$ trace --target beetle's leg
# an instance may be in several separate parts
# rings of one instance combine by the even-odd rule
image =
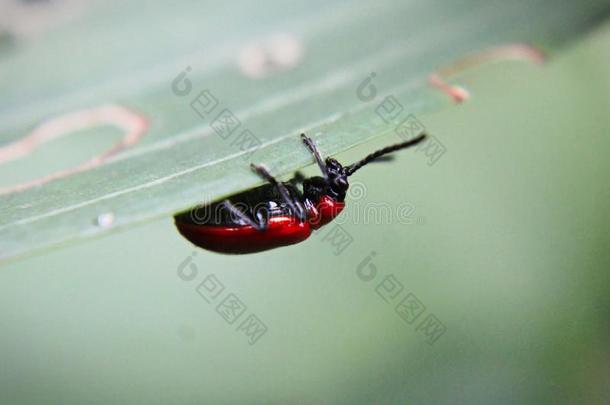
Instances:
[[[223,200],[222,204],[231,214],[239,218],[254,228],[259,231],[263,231],[267,228],[267,223],[263,221],[259,222],[251,218],[246,214],[241,211],[234,205],[228,200]]]
[[[325,178],[327,177],[327,172],[326,165],[314,141],[303,133],[301,135],[302,140],[313,155],[317,163]]]
[[[280,182],[279,182],[269,173],[265,167],[253,164],[251,164],[251,168],[258,174],[278,189],[282,197],[301,221],[306,219],[306,214],[305,210],[301,204],[297,201],[292,198],[289,193],[285,186]]]
[[[297,171],[292,179],[290,179],[290,183],[296,186],[303,183],[306,178],[301,171]]]

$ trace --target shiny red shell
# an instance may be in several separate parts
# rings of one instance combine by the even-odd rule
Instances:
[[[265,230],[261,231],[249,225],[241,226],[205,225],[185,222],[176,218],[176,227],[183,236],[197,246],[215,252],[231,254],[238,254],[253,253],[298,243],[306,239],[310,236],[312,229],[317,229],[331,221],[343,210],[345,203],[336,201],[328,196],[324,196],[315,207],[311,207],[307,213],[307,218],[304,222],[295,217],[284,215],[270,217]]]
[[[345,203],[334,200],[331,196],[323,196],[313,209],[308,210],[308,220],[313,229],[317,229],[332,221],[345,207]]]

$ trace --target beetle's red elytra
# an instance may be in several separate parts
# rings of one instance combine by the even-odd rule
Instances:
[[[268,182],[264,185],[236,194],[224,200],[175,215],[175,223],[178,230],[183,236],[198,247],[211,251],[228,254],[243,254],[260,252],[301,242],[309,237],[312,231],[321,227],[332,221],[344,209],[346,193],[349,187],[348,177],[365,165],[386,154],[417,145],[427,137],[425,133],[411,140],[383,148],[348,166],[342,166],[337,160],[330,158],[323,159],[313,140],[302,133],[301,138],[315,159],[323,175],[305,178],[299,172],[290,182],[279,182],[262,166],[251,164],[252,169]],[[302,191],[297,187],[302,184]]]

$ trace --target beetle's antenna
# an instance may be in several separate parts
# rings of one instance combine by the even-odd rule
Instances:
[[[348,176],[352,175],[356,171],[365,165],[382,156],[395,151],[417,145],[421,142],[426,139],[427,135],[424,133],[416,138],[402,143],[391,145],[374,152],[367,156],[363,159],[357,162],[346,167],[346,172]]]

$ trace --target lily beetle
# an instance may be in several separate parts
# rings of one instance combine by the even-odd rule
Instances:
[[[330,222],[344,209],[346,193],[349,187],[348,177],[365,165],[389,153],[416,145],[426,138],[425,133],[411,140],[386,147],[368,155],[363,159],[348,166],[342,166],[337,160],[330,158],[323,159],[313,140],[302,133],[301,138],[315,159],[323,175],[305,178],[299,172],[290,182],[278,182],[264,166],[251,164],[251,168],[268,182],[264,185],[233,195],[226,199],[176,215],[175,223],[180,233],[195,245],[211,251],[230,254],[241,254],[258,252],[298,243],[308,238],[312,231]],[[302,186],[302,191],[298,189],[299,182]]]

